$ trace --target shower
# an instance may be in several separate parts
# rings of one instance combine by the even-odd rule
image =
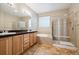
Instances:
[[[68,37],[67,32],[68,28],[67,27],[67,17],[57,17],[57,18],[53,23],[53,35],[56,40],[61,41],[68,41]]]
[[[53,45],[58,47],[67,48],[73,48],[74,47],[76,49],[74,44],[68,40],[70,40],[68,33],[68,17],[66,16],[62,16],[64,17],[56,17],[56,18],[53,22],[52,28],[53,27],[52,29],[53,35],[54,44]]]

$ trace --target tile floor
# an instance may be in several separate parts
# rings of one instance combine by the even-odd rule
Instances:
[[[79,55],[79,52],[77,50],[73,50],[64,48],[60,48],[56,47],[51,44],[41,44],[37,43],[37,44],[28,49],[24,54],[25,55]]]

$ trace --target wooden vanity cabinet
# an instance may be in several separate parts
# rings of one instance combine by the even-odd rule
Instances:
[[[34,33],[30,33],[29,38],[30,36],[30,46],[31,46],[37,42],[36,37],[36,32],[32,32]]]
[[[12,43],[13,46],[13,50],[12,48],[13,52],[13,55],[17,55],[23,52],[23,35],[16,35],[18,36],[13,36],[13,42],[12,40],[13,45]]]
[[[34,42],[33,40],[34,44],[37,42],[37,33],[35,31],[33,35],[34,35]]]
[[[36,37],[36,32],[34,32],[32,33],[24,34],[24,50],[26,50],[37,42]]]
[[[28,49],[28,48],[35,44],[37,40],[36,39],[36,32],[32,32],[30,33],[24,34],[12,36],[0,38],[0,55],[18,55],[22,53],[24,53],[22,52]]]
[[[30,47],[29,44],[29,40],[30,42],[29,37],[29,32],[28,34],[24,34],[24,44],[23,42],[24,47],[23,45],[24,51],[28,49]]]
[[[0,55],[12,55],[12,37],[6,37],[4,38],[0,38]]]
[[[32,46],[34,43],[34,33],[29,33],[30,42],[30,46]]]

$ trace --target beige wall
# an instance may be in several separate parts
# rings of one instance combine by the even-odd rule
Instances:
[[[54,17],[61,16],[69,11],[66,10],[68,9],[62,9],[64,10],[59,10],[48,12],[44,13],[40,13],[39,16],[53,16]]]
[[[69,9],[69,13],[72,14],[74,13],[79,12],[79,4],[77,3],[73,3]]]
[[[69,40],[73,43],[79,48],[79,4],[72,4],[72,5],[69,9],[69,16],[70,26],[69,24],[70,28],[69,27],[70,31],[71,32],[69,32],[71,40]],[[72,30],[72,28],[73,28],[73,29]]]

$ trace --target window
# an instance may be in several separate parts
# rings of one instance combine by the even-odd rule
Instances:
[[[43,17],[39,17],[39,27],[49,27],[50,23],[50,16],[47,16]]]

